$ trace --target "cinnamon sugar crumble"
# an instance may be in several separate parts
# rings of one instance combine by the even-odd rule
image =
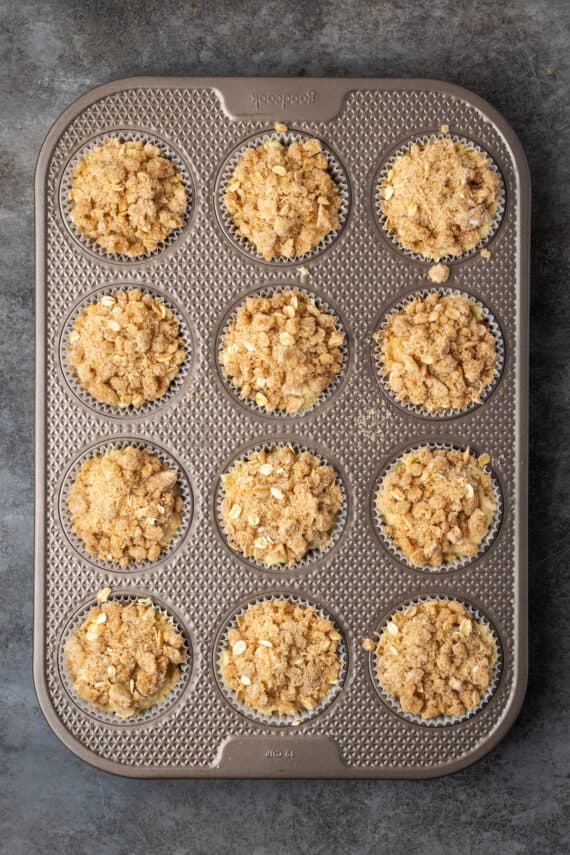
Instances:
[[[489,233],[498,207],[500,182],[487,157],[479,151],[449,139],[437,139],[410,146],[409,150],[395,159],[381,188],[382,210],[386,217],[386,227],[405,249],[435,260],[448,256],[458,256],[472,248]]]
[[[493,669],[497,656],[496,645],[487,627],[475,620],[461,603],[441,600],[421,603],[395,613],[381,635],[377,646],[378,662],[378,678],[385,691],[398,701],[403,711],[412,713],[426,719],[444,715],[459,716],[476,707],[489,688]]]
[[[436,567],[465,556],[473,556],[488,533],[496,511],[491,478],[469,451],[424,448],[405,454],[385,476],[379,489],[376,502],[383,521],[386,534],[414,566],[429,564]]]
[[[341,349],[345,335],[336,328],[337,320],[335,316],[319,309],[312,299],[299,292],[289,290],[266,297],[250,297],[238,311],[224,337],[220,360],[227,375],[245,398],[252,400],[268,411],[279,409],[292,413],[309,407],[330,384],[339,373],[343,357]]]
[[[174,688],[180,677],[179,665],[186,661],[183,636],[175,629],[171,621],[154,607],[143,601],[124,603],[114,601],[104,603],[91,609],[82,624],[68,639],[65,648],[65,658],[76,692],[84,699],[101,710],[126,718],[137,714],[162,701]]]
[[[471,403],[480,402],[482,392],[492,381],[495,375],[497,359],[495,338],[480,306],[462,295],[431,293],[424,297],[417,297],[389,316],[385,328],[374,335],[380,346],[379,360],[381,371],[393,393],[403,402],[419,406],[430,412],[439,412],[454,408],[461,409]]]
[[[280,564],[293,564],[301,559],[311,550],[322,550],[330,544],[334,527],[343,499],[332,467],[324,464],[313,454],[283,446],[272,449],[252,452],[247,459],[236,463],[231,470],[222,476],[224,492],[221,511],[225,529],[231,546],[247,557],[252,557],[269,566]]]
[[[223,681],[239,701],[262,714],[282,716],[295,715],[314,708],[325,699],[338,680],[340,669],[338,646],[341,637],[330,620],[318,614],[314,608],[285,601],[277,600],[258,603],[248,607],[245,613],[237,617],[237,626],[228,632],[229,645],[222,653],[220,666]]]
[[[107,602],[108,599],[112,591],[111,587],[106,587],[99,590],[96,595],[97,602],[101,604]]]
[[[163,395],[177,374],[186,354],[176,317],[161,301],[136,289],[102,296],[96,303],[87,306],[75,322],[69,337],[67,356],[68,362],[82,387],[100,402],[119,407],[132,406],[136,408]]]
[[[338,186],[328,172],[329,162],[318,139],[311,138],[286,145],[276,139],[269,139],[257,147],[246,149],[240,158],[229,181],[224,198],[224,204],[240,235],[248,239],[265,259],[300,256],[317,246],[328,233],[338,228],[341,199]]]
[[[109,252],[137,256],[152,251],[175,229],[182,226],[187,205],[187,194],[181,177],[172,161],[165,157],[159,147],[149,143],[111,139],[87,152],[74,168],[69,196],[71,203],[71,217],[80,232]]]
[[[449,267],[442,263],[438,263],[430,268],[427,275],[429,279],[433,282],[437,284],[441,284],[445,283],[449,279],[450,271]]]
[[[99,456],[86,460],[81,466],[69,491],[67,500],[73,531],[84,543],[86,551],[102,560],[118,563],[124,570],[132,563],[158,559],[162,549],[170,543],[181,524],[184,502],[179,493],[177,472],[169,467],[154,454],[130,446],[123,449],[112,449]]]

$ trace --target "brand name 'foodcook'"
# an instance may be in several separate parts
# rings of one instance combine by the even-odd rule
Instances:
[[[316,94],[315,90],[308,90],[304,93],[293,94],[283,93],[251,93],[250,97],[255,109],[259,111],[263,105],[267,105],[276,106],[283,110],[289,105],[294,104],[311,104],[315,102]]]

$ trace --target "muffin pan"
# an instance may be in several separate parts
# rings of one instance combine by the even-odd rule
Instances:
[[[79,757],[107,771],[135,777],[267,777],[426,778],[453,772],[480,758],[504,736],[520,710],[527,678],[526,582],[529,182],[525,157],[517,138],[499,114],[475,95],[450,84],[424,80],[233,78],[135,78],[111,83],[84,95],[57,120],[41,149],[36,176],[37,359],[36,528],[34,675],[40,706],[54,731]],[[491,258],[473,252],[447,262],[452,272],[445,288],[466,292],[491,310],[505,343],[500,376],[483,404],[438,420],[395,404],[378,381],[373,336],[387,310],[414,292],[431,290],[428,262],[401,251],[384,231],[377,210],[377,181],[389,159],[412,140],[439,134],[441,125],[488,153],[501,174],[505,200],[496,227],[485,243]],[[382,469],[407,449],[434,444],[487,451],[501,498],[500,522],[476,558],[444,572],[411,567],[383,543],[374,514],[374,499]],[[500,656],[490,697],[471,715],[430,726],[398,713],[376,686],[372,655],[360,647],[398,607],[429,597],[458,599],[493,628]],[[269,413],[245,404],[226,384],[217,359],[219,336],[230,315],[249,293],[279,287],[300,289],[333,308],[347,334],[347,354],[339,382],[313,406],[300,414]],[[336,468],[346,493],[338,534],[328,550],[291,568],[271,569],[242,559],[227,546],[218,518],[219,475],[246,450],[281,442],[310,449]],[[342,635],[342,680],[333,698],[296,725],[246,714],[225,695],[217,669],[221,638],[244,605],[270,596],[309,602],[332,618]],[[286,123],[292,136],[315,135],[334,156],[333,169],[342,179],[343,207],[340,230],[303,258],[264,260],[232,234],[219,205],[225,178],[238,150],[274,132],[274,122]],[[158,708],[130,722],[99,714],[82,703],[69,685],[60,657],[65,636],[104,586],[119,598],[149,597],[172,616],[186,636],[190,658],[175,694]],[[179,537],[156,561],[121,569],[90,558],[70,536],[65,518],[65,489],[76,463],[95,450],[127,441],[157,450],[180,471],[189,504]],[[183,373],[172,392],[140,411],[100,407],[76,386],[65,365],[66,335],[77,310],[103,293],[134,286],[163,296],[180,318],[190,347]],[[152,254],[130,260],[97,250],[74,234],[65,198],[70,166],[94,142],[116,136],[154,141],[182,165],[190,201],[185,225]]]

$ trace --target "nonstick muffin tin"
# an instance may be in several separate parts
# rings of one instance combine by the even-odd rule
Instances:
[[[499,114],[475,95],[450,84],[423,80],[268,78],[133,78],[108,84],[84,95],[58,119],[41,149],[36,176],[37,347],[36,546],[34,673],[39,702],[52,728],[72,752],[104,770],[135,777],[432,777],[455,771],[478,759],[502,738],[515,719],[524,695],[527,668],[526,581],[529,181],[525,157],[517,138]],[[429,417],[393,403],[377,379],[373,335],[395,303],[432,286],[426,276],[430,264],[402,251],[384,231],[376,207],[378,177],[392,156],[414,140],[439,134],[441,127],[487,152],[502,175],[505,207],[487,243],[490,259],[475,251],[449,263],[452,275],[444,288],[462,291],[483,303],[497,323],[504,348],[501,374],[483,404],[451,417]],[[491,696],[475,713],[459,721],[420,723],[400,714],[375,686],[374,656],[360,647],[403,604],[431,597],[457,599],[487,622],[498,640],[499,662]],[[220,333],[246,294],[284,286],[306,291],[336,312],[347,336],[342,376],[328,395],[301,415],[268,414],[243,402],[225,380],[217,359]],[[416,569],[386,545],[376,519],[374,499],[379,477],[399,454],[418,445],[435,444],[488,452],[500,502],[500,520],[481,554],[449,570]],[[341,521],[330,548],[291,568],[267,570],[231,551],[218,521],[219,476],[248,449],[278,442],[312,450],[336,468],[345,494]],[[341,686],[328,703],[297,725],[263,720],[231,704],[216,673],[219,647],[232,620],[246,605],[267,597],[287,597],[311,604],[331,618],[343,636]],[[333,157],[344,205],[340,231],[301,259],[266,261],[231,234],[221,204],[224,176],[238,151],[273,132],[274,122],[287,123],[290,134],[318,136]],[[174,696],[138,718],[120,720],[91,710],[72,692],[61,657],[65,640],[103,586],[119,598],[150,597],[171,615],[185,636],[190,658]],[[125,570],[90,557],[70,532],[65,512],[65,490],[76,464],[99,449],[127,441],[148,447],[178,467],[187,496],[185,520],[177,538],[160,559]],[[153,254],[132,260],[99,252],[75,234],[64,199],[70,168],[81,152],[109,136],[150,139],[178,162],[191,200],[185,224]],[[161,295],[180,320],[190,356],[171,392],[139,411],[99,406],[77,387],[65,364],[66,335],[77,312],[98,295],[132,285]]]

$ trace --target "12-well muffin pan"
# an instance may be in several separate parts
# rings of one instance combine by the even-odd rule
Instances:
[[[39,702],[52,728],[71,750],[100,768],[130,776],[225,777],[430,777],[458,770],[482,756],[506,733],[521,706],[526,680],[526,525],[529,185],[526,163],[520,144],[501,116],[477,96],[449,84],[423,80],[232,78],[136,78],[110,83],[83,96],[58,119],[41,149],[36,176],[37,344],[37,466],[34,675]],[[412,294],[433,288],[426,276],[430,263],[402,250],[385,231],[377,209],[377,183],[390,159],[414,140],[439,135],[441,126],[487,153],[500,174],[503,194],[496,224],[484,243],[491,255],[484,259],[478,250],[448,261],[452,274],[445,288],[471,295],[490,312],[501,340],[500,373],[480,405],[440,418],[397,405],[377,377],[374,335],[391,309]],[[426,598],[457,599],[488,625],[499,652],[490,694],[472,715],[428,723],[400,713],[375,682],[375,654],[363,650],[360,642],[382,628],[395,609]],[[218,364],[220,334],[247,295],[284,287],[300,289],[336,313],[346,337],[341,374],[328,394],[299,414],[271,413],[243,401]],[[491,534],[476,557],[443,570],[413,567],[385,542],[373,503],[381,475],[401,453],[422,445],[467,448],[488,452],[499,510]],[[289,567],[270,569],[231,550],[219,521],[220,475],[248,450],[278,443],[312,451],[335,468],[343,491],[343,506],[330,548]],[[269,721],[233,702],[218,675],[220,647],[235,616],[251,603],[280,597],[312,605],[329,618],[342,635],[340,684],[325,702],[299,722]],[[234,234],[222,206],[224,182],[239,151],[276,133],[274,122],[287,123],[287,137],[314,136],[322,141],[343,196],[339,229],[302,258],[266,261]],[[63,660],[64,642],[104,586],[122,600],[147,596],[170,615],[186,640],[188,660],[174,694],[143,715],[121,720],[89,708],[72,690]],[[86,554],[70,529],[64,496],[79,462],[105,448],[130,444],[149,449],[178,469],[186,505],[182,528],[161,557],[124,570]],[[100,251],[76,234],[66,202],[71,170],[82,153],[106,138],[151,140],[176,162],[185,182],[190,205],[183,225],[152,253],[133,259]],[[139,410],[99,405],[78,387],[65,362],[66,340],[77,312],[101,295],[133,286],[161,296],[180,321],[188,358],[169,393]]]

